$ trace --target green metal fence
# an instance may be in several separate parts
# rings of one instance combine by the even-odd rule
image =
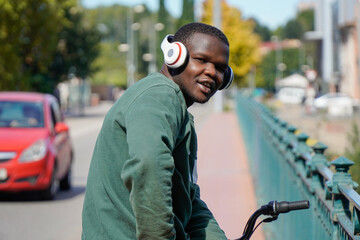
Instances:
[[[278,221],[263,226],[266,239],[286,240],[293,239],[309,240],[338,239],[360,239],[360,225],[359,221],[360,205],[360,196],[353,190],[359,185],[353,181],[348,171],[353,162],[343,156],[329,162],[324,155],[327,146],[319,142],[311,147],[305,143],[309,136],[303,133],[295,135],[296,127],[290,125],[278,118],[266,106],[240,94],[237,97],[237,112],[245,143],[252,173],[255,183],[256,190],[259,206],[272,200],[283,201],[297,201],[306,199],[310,201],[310,209],[294,212],[284,215],[280,215]]]

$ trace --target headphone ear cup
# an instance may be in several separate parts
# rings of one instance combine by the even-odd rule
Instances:
[[[180,42],[172,42],[168,41],[171,40],[173,36],[171,35],[167,35],[164,39],[161,44],[161,48],[163,52],[164,56],[164,60],[165,64],[171,68],[175,69],[180,67],[183,66],[186,60],[187,54],[187,50],[185,46]]]
[[[219,89],[219,90],[226,89],[230,86],[233,81],[234,77],[234,74],[232,69],[229,65],[226,71],[225,70],[223,82]]]

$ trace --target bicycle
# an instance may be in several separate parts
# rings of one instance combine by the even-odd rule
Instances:
[[[305,200],[301,201],[297,201],[291,202],[285,201],[279,202],[275,201],[271,201],[267,204],[262,206],[253,213],[248,220],[248,221],[244,229],[243,234],[240,238],[234,239],[237,240],[246,240],[250,239],[252,235],[259,225],[264,222],[268,223],[277,220],[279,214],[283,213],[287,213],[291,211],[296,210],[309,209],[310,205],[308,200]],[[255,226],[256,221],[259,216],[261,216],[262,215],[266,215],[271,217],[266,218],[259,223]]]

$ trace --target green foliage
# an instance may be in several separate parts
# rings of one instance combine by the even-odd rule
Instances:
[[[288,21],[284,28],[284,34],[283,38],[286,39],[301,39],[304,33],[304,30],[301,23],[299,21],[295,20],[292,20]]]
[[[82,79],[84,79],[92,74],[95,69],[91,67],[91,64],[99,54],[99,49],[98,44],[100,40],[100,33],[93,27],[85,27],[83,24],[83,13],[76,7],[65,8],[66,18],[69,22],[69,24],[65,25],[63,29],[60,33],[60,37],[58,41],[57,49],[55,57],[51,64],[49,75],[57,82],[66,80],[69,74],[74,75]]]
[[[257,69],[259,73],[260,76],[260,73],[263,77],[263,81],[262,81],[259,86],[257,81],[257,87],[261,87],[266,89],[269,91],[274,91],[274,85],[276,77],[276,51],[272,51],[266,55],[265,56],[262,62]]]
[[[80,13],[74,14],[70,12],[76,10],[76,0],[42,0],[12,1],[0,0],[0,74],[1,78],[0,85],[0,90],[23,90],[47,92],[52,92],[56,83],[64,79],[63,76],[68,74],[70,68],[76,69],[75,74],[81,77],[85,77],[91,72],[88,68],[90,63],[96,54],[96,34],[92,31],[88,31],[83,28]],[[78,46],[73,48],[69,46]],[[72,57],[65,57],[67,55]]]
[[[183,0],[182,14],[180,18],[177,23],[177,28],[179,28],[184,25],[188,23],[190,23],[195,21],[194,14],[194,0]]]
[[[261,24],[254,18],[250,19],[253,21],[254,21],[255,26],[254,28],[254,32],[260,36],[262,41],[270,41],[272,35],[270,29],[268,27]]]
[[[259,77],[258,81],[256,86],[265,88],[270,91],[275,91],[276,67],[276,54],[280,54],[280,52],[276,53],[276,51],[272,51],[265,56],[262,62],[257,69],[257,74],[262,75],[263,78]],[[296,48],[281,49],[282,61],[284,63],[286,63],[286,68],[283,73],[283,77],[287,76],[300,71],[299,68],[299,59],[300,49]]]
[[[280,38],[284,38],[284,26],[280,26],[278,27],[272,32],[272,36],[279,36]]]
[[[316,64],[316,44],[309,42],[301,43],[301,47],[295,48],[282,49],[281,52],[277,52],[278,56],[282,55],[281,59],[277,59],[276,55],[276,51],[271,51],[264,56],[262,63],[257,66],[255,79],[257,87],[261,87],[271,91],[275,90],[274,84],[277,76],[276,71],[276,64],[279,62],[286,63],[286,70],[282,73],[282,77],[285,77],[297,72],[301,74],[303,65],[308,64],[312,69]],[[297,13],[296,17],[288,21],[284,26],[280,26],[270,33],[273,36],[277,36],[281,39],[302,39],[304,32],[314,30],[314,14],[313,10],[306,10]],[[254,31],[262,37],[263,41],[267,41],[271,40],[265,27],[261,26],[259,22],[254,19],[255,25]],[[307,59],[312,59],[312,62],[307,62]]]
[[[312,9],[299,12],[298,12],[295,18],[289,20],[285,25],[286,26],[281,26],[274,31],[272,35],[280,36],[280,38],[285,39],[302,39],[305,32],[314,30],[314,12]]]
[[[92,83],[98,84],[102,84],[106,83],[110,85],[115,85],[124,88],[126,87],[127,80],[126,63],[125,58],[126,60],[126,53],[117,52],[118,42],[101,42],[101,49],[99,57],[94,61],[93,67],[101,70],[102,71],[97,71],[94,75],[92,79]]]
[[[69,5],[73,1],[67,0],[62,0],[58,1],[50,0],[9,1],[4,0],[0,0],[0,74],[1,78],[0,85],[0,90],[33,90],[31,79],[35,74],[47,74],[48,64],[56,50],[57,42],[57,37],[63,26],[66,22],[63,11],[64,7]]]
[[[314,30],[314,12],[313,8],[308,10],[305,10],[297,13],[297,14],[294,18],[289,20],[284,26],[280,26],[272,31],[267,27],[261,24],[254,18],[252,19],[255,23],[254,31],[261,36],[263,41],[270,41],[272,36],[278,36],[282,39],[302,39],[303,35],[305,32]]]
[[[114,5],[110,7],[99,7],[92,9],[84,9],[84,18],[85,22],[91,26],[96,26],[99,31],[101,32],[103,41],[119,41],[122,43],[126,43],[127,39],[126,40],[127,35],[126,33],[127,29],[127,25],[129,13],[129,9],[130,8],[118,5]],[[133,16],[137,18],[137,15]]]
[[[345,156],[354,162],[356,163],[350,168],[349,172],[351,173],[352,179],[358,183],[360,183],[360,133],[359,128],[355,122],[353,122],[352,125],[352,132],[351,130],[349,134],[348,132],[348,139],[350,144],[349,148],[347,148],[345,152]],[[357,192],[360,193],[360,189],[358,187]]]
[[[161,23],[165,25],[163,30],[157,32],[157,34],[156,38],[158,39],[159,43],[158,45],[157,43],[157,51],[156,53],[157,57],[156,62],[157,60],[157,67],[160,69],[164,61],[163,60],[163,54],[159,46],[164,37],[168,34],[174,34],[177,29],[176,28],[176,20],[173,18],[171,16],[165,7],[165,0],[159,0],[159,10],[157,14],[157,23]],[[181,22],[180,18],[178,21]]]
[[[313,9],[309,9],[309,10],[302,11],[298,13],[296,18],[299,23],[300,23],[302,27],[305,32],[308,31],[312,31],[315,29],[314,24],[314,11]]]
[[[127,52],[119,52],[118,49],[119,44],[127,44],[129,40],[128,25],[135,23],[139,23],[140,29],[133,32],[135,45],[135,61],[137,66],[135,76],[136,80],[141,78],[148,74],[149,67],[149,63],[142,59],[143,54],[151,52],[150,47],[155,45],[156,49],[156,56],[157,68],[159,69],[163,63],[163,55],[160,48],[160,43],[167,33],[174,33],[176,20],[168,12],[165,7],[165,0],[159,0],[159,11],[155,12],[150,12],[146,6],[144,11],[140,13],[136,13],[132,7],[127,7],[118,5],[114,5],[109,7],[100,7],[92,9],[85,9],[85,20],[91,25],[96,26],[102,31],[101,52],[99,58],[95,61],[93,66],[98,70],[92,77],[91,82],[98,84],[105,84],[116,85],[122,87],[126,87],[126,66]],[[155,32],[155,23],[160,23],[164,24],[164,29]],[[133,17],[133,21],[131,21],[131,13]]]

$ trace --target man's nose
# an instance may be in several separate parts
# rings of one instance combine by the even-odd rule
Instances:
[[[209,62],[206,64],[205,73],[208,75],[213,78],[216,77],[217,72],[216,71],[215,65]]]
[[[223,81],[223,76],[221,76],[220,72],[218,72],[214,64],[212,63],[207,63],[205,71],[205,74],[214,80],[216,85],[219,87],[222,85]]]

